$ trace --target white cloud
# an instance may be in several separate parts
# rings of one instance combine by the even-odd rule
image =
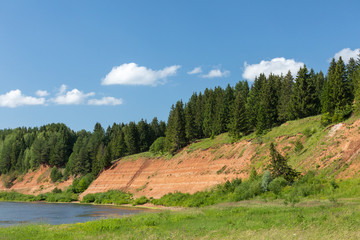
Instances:
[[[43,98],[39,98],[27,96],[23,95],[21,91],[18,89],[9,92],[0,96],[0,107],[8,107],[13,108],[26,105],[44,105],[45,103],[45,99]]]
[[[64,93],[65,93],[65,92],[67,88],[68,87],[64,84],[63,83],[59,89],[59,91],[58,95],[60,95]]]
[[[59,90],[58,96],[50,100],[53,102],[60,105],[74,105],[83,104],[88,97],[93,96],[96,94],[94,92],[86,93],[83,92],[75,88],[75,89],[66,92],[67,87],[65,86],[67,85],[62,85]]]
[[[347,64],[351,57],[352,58],[356,60],[357,59],[359,54],[360,54],[360,48],[352,50],[349,48],[345,48],[335,54],[334,56],[335,60],[339,60],[337,59],[341,56],[344,62]],[[331,60],[333,59],[329,59],[329,63]]]
[[[40,97],[44,97],[49,95],[49,93],[45,90],[38,90],[37,92],[36,90],[36,95]]]
[[[117,99],[113,97],[104,97],[101,99],[92,99],[88,100],[88,104],[91,105],[98,105],[96,106],[105,105],[109,105],[113,106],[122,104],[123,102],[123,100],[121,98]]]
[[[202,72],[202,68],[200,67],[196,67],[191,71],[190,71],[186,73],[190,75],[197,74],[198,74]]]
[[[202,75],[203,78],[211,78],[222,77],[226,77],[230,75],[230,72],[226,70],[222,72],[221,71],[220,69],[215,69],[211,70],[208,74]]]
[[[175,65],[159,70],[154,70],[147,68],[143,66],[139,66],[135,63],[126,63],[119,66],[113,68],[106,76],[102,81],[102,85],[112,85],[116,84],[123,85],[150,85],[155,86],[159,84],[164,84],[167,77],[175,75],[177,71],[181,66],[179,65]]]
[[[247,64],[245,61],[244,67],[245,65],[245,69],[243,75],[242,75],[244,79],[249,80],[253,80],[262,73],[269,77],[270,73],[277,75],[281,75],[281,74],[285,75],[290,70],[293,75],[296,75],[299,69],[305,65],[301,62],[297,62],[293,59],[286,59],[282,57],[280,58],[275,58],[269,61],[262,60],[259,64]]]

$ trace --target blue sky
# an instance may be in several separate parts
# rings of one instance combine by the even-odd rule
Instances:
[[[359,54],[360,43],[359,18],[360,1],[348,1],[184,1],[46,1],[0,1],[0,128],[13,128],[21,126],[33,127],[55,122],[62,122],[75,130],[92,130],[97,121],[105,127],[115,122],[139,121],[142,117],[150,121],[155,116],[166,122],[171,105],[182,98],[186,102],[192,93],[219,86],[233,85],[240,80],[252,81],[255,75],[261,72],[285,72],[289,69],[297,69],[303,64],[326,73],[330,58],[341,55],[345,58]]]

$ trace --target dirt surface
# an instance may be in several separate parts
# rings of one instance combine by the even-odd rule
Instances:
[[[239,142],[215,147],[204,150],[193,150],[186,148],[170,159],[156,158],[141,158],[134,160],[127,160],[121,159],[115,163],[109,169],[102,172],[99,176],[80,197],[90,193],[104,192],[115,189],[132,192],[137,197],[144,196],[158,198],[168,193],[177,191],[191,193],[208,189],[216,185],[235,178],[248,178],[251,168],[255,167],[258,172],[262,172],[269,161],[269,146],[256,140],[248,141],[243,140]],[[277,149],[283,154],[288,154],[294,156],[294,142],[299,140],[304,144],[305,148],[296,161],[290,157],[292,166],[303,173],[309,170],[319,170],[324,171],[330,175],[342,179],[358,177],[360,172],[360,118],[351,124],[337,124],[322,130],[322,137],[312,146],[305,144],[310,140],[300,133],[293,136],[281,136],[275,139]],[[38,170],[28,173],[14,182],[13,186],[9,189],[5,188],[0,180],[0,191],[14,190],[18,192],[37,195],[57,188],[64,189],[72,184],[72,179],[62,183],[51,183],[50,176],[51,168],[42,165]]]
[[[116,189],[133,192],[136,197],[144,195],[148,197],[153,197],[158,198],[167,193],[176,191],[192,193],[199,191],[234,178],[247,178],[250,164],[250,160],[254,153],[254,145],[250,142],[244,142],[232,145],[233,144],[224,145],[215,151],[214,149],[202,150],[197,150],[193,152],[189,152],[185,149],[177,156],[169,160],[161,159],[138,159],[134,161],[124,161],[120,160],[109,169],[101,173],[100,175],[82,195],[83,196],[89,193],[103,192],[112,189]],[[238,155],[243,151],[242,156]]]
[[[198,150],[191,152],[186,148],[176,156],[169,160],[159,158],[155,159],[140,158],[134,161],[119,160],[109,169],[103,172],[99,176],[81,196],[91,193],[102,192],[114,189],[133,192],[135,197],[144,196],[158,198],[170,192],[183,192],[192,193],[210,188],[217,184],[236,178],[247,178],[253,165],[260,171],[264,170],[265,163],[269,161],[268,147],[263,144],[252,141],[242,141],[234,144],[226,144],[216,149]],[[359,176],[360,170],[360,119],[349,125],[343,123],[332,126],[324,130],[328,132],[324,138],[320,139],[312,152],[312,156],[293,164],[294,168],[305,170],[328,169],[337,178],[347,178]],[[299,134],[295,136],[283,136],[276,139],[277,149],[283,154],[292,153],[296,138],[305,143],[306,137]]]
[[[27,194],[38,195],[42,193],[51,192],[55,188],[63,190],[72,184],[72,178],[66,181],[61,183],[52,183],[50,178],[51,168],[48,166],[40,166],[40,168],[35,171],[30,171],[22,177],[18,178],[13,184],[12,188],[5,188],[2,182],[0,184],[0,191],[11,191],[13,190],[22,193]]]

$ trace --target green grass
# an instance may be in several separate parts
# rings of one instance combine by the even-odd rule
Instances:
[[[53,226],[44,224],[29,225],[4,228],[0,228],[1,239],[100,239],[360,239],[360,214],[357,204],[336,204],[329,202],[323,202],[315,206],[305,207],[292,207],[262,202],[248,202],[241,205],[208,207],[206,208],[185,210],[176,212],[165,211],[158,213],[143,214],[117,219],[110,219],[74,224]]]
[[[187,151],[190,152],[192,152],[199,149],[204,150],[211,149],[209,148],[216,149],[220,147],[225,144],[228,144],[232,142],[232,138],[230,137],[228,133],[224,133],[217,136],[212,139],[210,138],[206,138],[192,144],[187,147]]]
[[[147,159],[154,158],[159,158],[170,159],[172,156],[168,153],[161,154],[157,154],[147,151],[149,152],[144,152],[127,156],[121,158],[121,161],[134,161],[143,158]],[[117,160],[113,161],[116,162]]]
[[[0,201],[14,201],[31,202],[36,201],[57,202],[68,202],[77,201],[78,199],[78,195],[71,192],[62,192],[56,193],[52,192],[38,195],[36,196],[28,194],[24,194],[13,191],[9,191],[11,192],[0,192]]]

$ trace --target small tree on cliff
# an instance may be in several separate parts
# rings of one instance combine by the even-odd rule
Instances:
[[[271,161],[269,167],[269,169],[273,178],[282,177],[290,183],[294,181],[294,179],[298,177],[300,173],[291,168],[287,163],[287,159],[278,152],[275,147],[273,143],[270,144],[270,149]]]

